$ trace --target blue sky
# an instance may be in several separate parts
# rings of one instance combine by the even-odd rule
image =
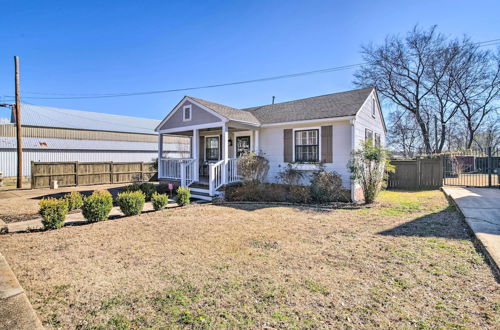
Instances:
[[[1,95],[13,95],[13,55],[19,55],[21,63],[21,90],[24,96],[35,96],[33,92],[71,94],[132,92],[178,88],[251,79],[351,64],[361,63],[360,46],[369,42],[380,43],[387,34],[403,34],[417,23],[424,27],[437,23],[440,31],[449,36],[470,35],[476,42],[500,38],[500,1],[239,1],[0,1],[0,7],[3,14],[0,23],[0,102],[9,101]],[[353,69],[298,78],[168,94],[101,99],[70,100],[22,99],[33,104],[161,119],[187,94],[236,107],[246,107],[270,103],[272,95],[279,102],[351,89]],[[0,108],[0,116],[6,116],[6,108]]]

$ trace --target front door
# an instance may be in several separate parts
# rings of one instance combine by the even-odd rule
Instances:
[[[237,137],[236,138],[236,157],[238,158],[244,154],[250,152],[250,136],[239,136]]]

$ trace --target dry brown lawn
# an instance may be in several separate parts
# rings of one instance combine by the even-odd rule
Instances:
[[[314,328],[319,327],[368,328],[376,327],[389,328],[497,328],[500,323],[500,289],[482,255],[476,251],[463,221],[439,191],[421,192],[383,192],[378,207],[349,210],[317,211],[311,209],[257,205],[226,206],[198,205],[52,231],[0,236],[0,249],[9,262],[45,325],[49,328],[111,329],[181,327]]]

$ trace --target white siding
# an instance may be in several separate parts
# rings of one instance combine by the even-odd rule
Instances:
[[[341,175],[343,185],[346,189],[350,189],[350,175],[347,168],[347,164],[350,158],[351,144],[351,126],[349,121],[326,121],[320,123],[282,126],[276,127],[266,127],[260,129],[260,148],[262,155],[268,159],[270,164],[270,170],[268,176],[268,181],[273,182],[277,182],[276,177],[278,173],[284,169],[287,165],[284,161],[284,152],[283,129],[315,127],[332,125],[332,146],[333,144],[332,157],[333,163],[325,164],[326,168],[331,171],[335,171]]]
[[[135,162],[137,161],[150,162],[157,157],[157,152],[135,152],[113,151],[82,151],[60,150],[25,150],[23,153],[23,176],[31,176],[31,161],[53,162],[62,161],[97,162],[103,161],[126,162]],[[15,150],[5,150],[0,150],[0,172],[2,172],[4,177],[15,176],[17,171],[17,159]]]
[[[367,128],[371,130],[375,133],[380,134],[381,138],[381,144],[385,147],[385,134],[384,127],[381,110],[378,106],[378,104],[373,92],[367,99],[361,108],[356,117],[355,126],[355,149],[358,149],[365,138],[365,129]],[[375,102],[376,109],[375,113],[375,117],[372,116],[372,102]]]

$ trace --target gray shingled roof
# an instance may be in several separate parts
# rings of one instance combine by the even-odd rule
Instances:
[[[243,110],[251,113],[263,124],[297,121],[318,119],[351,116],[355,116],[373,89],[372,87],[361,89],[313,97],[286,102],[244,109]]]
[[[212,102],[197,98],[189,96],[189,98],[207,107],[230,120],[240,121],[248,123],[258,124],[260,123],[254,116],[251,112],[244,111],[240,110],[224,105]]]
[[[319,119],[349,116],[355,116],[373,89],[373,87],[354,90],[313,97],[291,101],[260,106],[242,109],[238,109],[197,98],[189,97],[195,101],[209,108],[230,120],[234,120],[256,124],[266,124]]]

